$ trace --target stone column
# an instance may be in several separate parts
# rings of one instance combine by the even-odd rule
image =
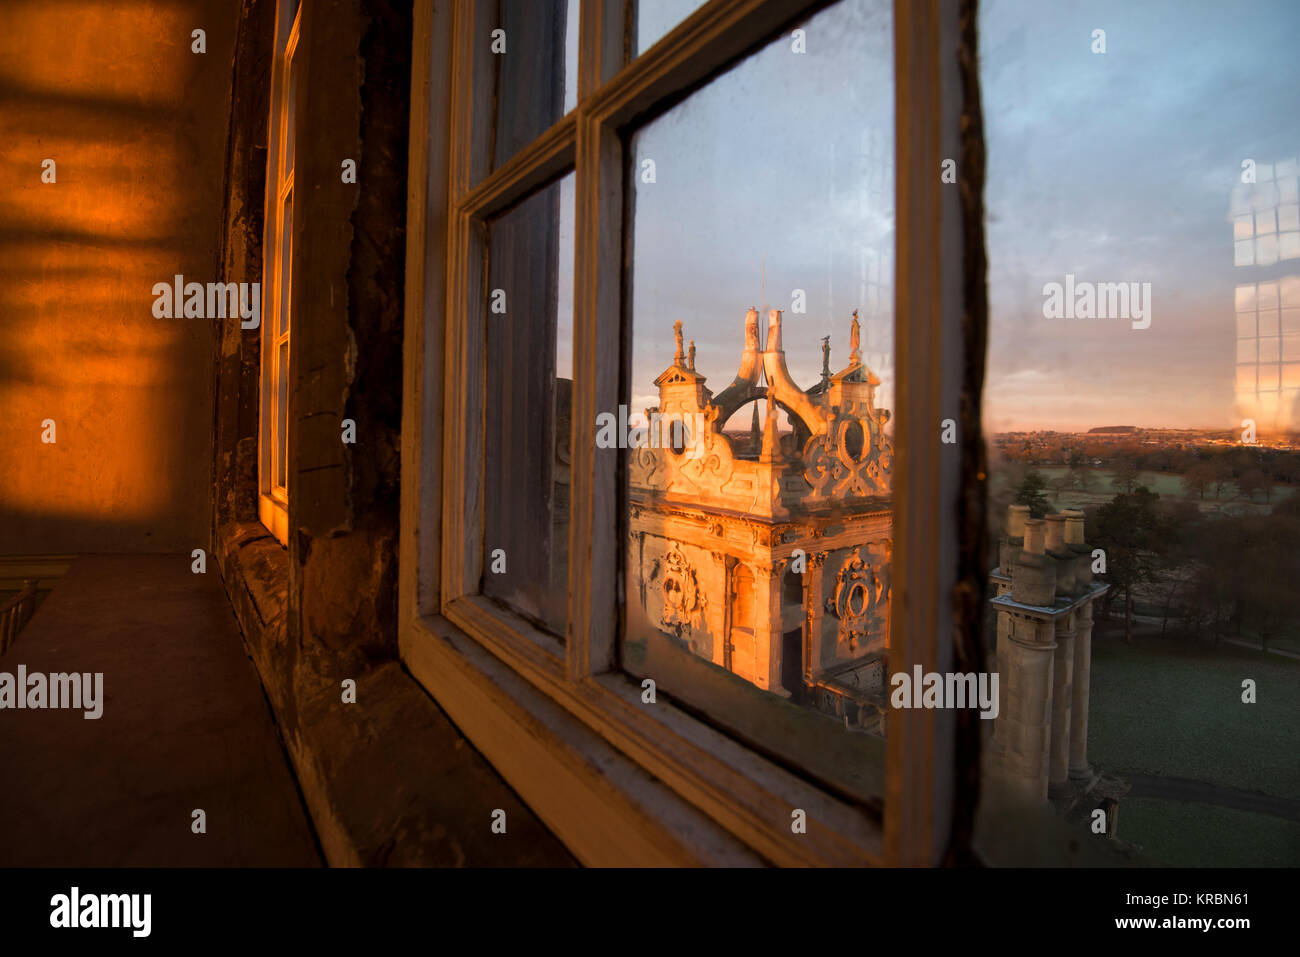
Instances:
[[[710,553],[714,563],[714,568],[710,574],[708,594],[722,596],[721,608],[711,609],[718,624],[719,632],[714,634],[711,655],[713,663],[721,667],[726,667],[725,647],[729,639],[731,610],[730,593],[730,557],[720,551],[714,551]]]
[[[732,671],[731,637],[733,618],[732,614],[734,582],[733,578],[737,561],[733,556],[723,555],[723,576],[724,586],[722,594],[725,608],[722,637],[720,648],[715,645],[714,656],[715,662],[728,671]]]
[[[1087,757],[1087,744],[1090,698],[1090,655],[1093,620],[1092,600],[1081,605],[1077,612],[1076,633],[1074,651],[1073,697],[1071,711],[1069,777],[1079,779],[1086,779],[1092,776]]]
[[[780,568],[773,564],[757,563],[753,566],[755,571],[755,682],[757,686],[774,693],[788,696],[780,682],[780,665],[782,644],[780,602],[781,587],[780,580]]]
[[[1050,750],[1049,794],[1057,792],[1066,785],[1068,777],[1071,725],[1071,710],[1073,695],[1072,683],[1075,635],[1073,613],[1055,620],[1056,651],[1054,655],[1052,678],[1052,702]]]
[[[1042,801],[1047,799],[1053,684],[1053,660],[1056,647],[1052,621],[1028,616],[1020,617],[1000,608],[1000,638],[998,656],[1003,700],[995,731],[1007,782],[1031,800]]]

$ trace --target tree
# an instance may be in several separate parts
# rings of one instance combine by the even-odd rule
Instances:
[[[1113,484],[1115,488],[1122,490],[1125,494],[1132,493],[1139,475],[1139,471],[1136,464],[1129,457],[1122,457],[1117,460],[1114,467]]]
[[[1223,488],[1233,482],[1234,473],[1231,462],[1226,455],[1221,455],[1212,461],[1210,468],[1212,472],[1216,499],[1221,498]]]
[[[1096,483],[1096,478],[1094,474],[1090,469],[1080,467],[1071,469],[1070,475],[1071,485],[1081,491],[1088,492]]]
[[[1161,557],[1173,538],[1173,528],[1167,517],[1157,508],[1158,496],[1139,484],[1132,493],[1121,493],[1098,509],[1093,537],[1096,544],[1105,550],[1107,570],[1104,577],[1114,589],[1122,593],[1124,605],[1126,643],[1132,641],[1133,591],[1135,587],[1155,580],[1159,571]],[[1114,596],[1108,596],[1107,607]]]
[[[1182,485],[1186,495],[1196,494],[1199,500],[1203,500],[1205,492],[1209,486],[1215,482],[1215,470],[1207,464],[1197,464],[1188,469],[1182,480]]]
[[[1250,469],[1243,472],[1236,480],[1237,487],[1241,494],[1251,502],[1256,491],[1263,490],[1271,494],[1271,485],[1263,472],[1257,469]]]
[[[1067,464],[1072,470],[1081,468],[1084,465],[1085,457],[1082,450],[1076,447],[1070,451]]]
[[[1014,500],[1015,504],[1028,506],[1030,510],[1030,516],[1034,518],[1043,518],[1051,508],[1046,496],[1047,484],[1043,476],[1035,471],[1030,471],[1025,477],[1018,489]]]

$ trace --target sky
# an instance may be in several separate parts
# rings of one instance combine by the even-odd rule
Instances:
[[[981,79],[988,166],[986,196],[991,326],[985,404],[986,430],[1053,428],[1069,430],[1116,424],[1224,428],[1241,421],[1234,393],[1238,345],[1234,295],[1239,284],[1300,277],[1300,257],[1265,266],[1235,266],[1231,201],[1246,159],[1293,176],[1300,140],[1300,4],[1293,0],[1092,2],[985,0],[981,5]],[[844,0],[801,23],[803,53],[788,32],[635,132],[630,141],[635,179],[632,243],[633,379],[629,404],[634,411],[658,403],[652,380],[672,362],[674,320],[697,345],[697,367],[715,394],[729,384],[739,362],[745,312],[781,308],[788,365],[799,385],[814,385],[821,367],[821,336],[831,335],[833,372],[847,365],[850,314],[859,309],[867,362],[883,380],[879,404],[893,405],[894,96],[890,5],[882,0]],[[1045,284],[1079,282],[1150,284],[1150,328],[1136,329],[1125,319],[1046,319]],[[695,0],[661,0],[641,5],[642,48],[698,6]],[[1105,30],[1105,53],[1093,52],[1096,30]],[[571,325],[561,304],[561,349]],[[645,181],[647,159],[654,163],[654,182]],[[806,311],[794,306],[801,289]]]
[[[805,389],[819,381],[822,336],[832,335],[832,371],[846,367],[851,312],[860,309],[864,349],[891,356],[894,210],[893,151],[892,23],[882,0],[847,0],[803,22],[801,42],[787,33],[637,131],[630,141],[635,179],[632,260],[633,372],[631,409],[639,410],[659,403],[652,381],[673,362],[673,322],[683,321],[685,338],[697,341],[697,367],[716,395],[732,381],[744,343],[744,318],[749,306],[760,308],[763,335],[767,327],[765,307],[784,309],[784,343],[791,374]],[[647,161],[653,161],[654,182],[647,182]]]
[[[1293,2],[1041,2],[986,0],[981,5],[981,80],[988,159],[986,198],[991,327],[985,414],[987,430],[1037,427],[1070,429],[1112,424],[1178,427],[1226,427],[1240,420],[1234,401],[1235,336],[1234,289],[1240,282],[1300,275],[1300,258],[1267,266],[1236,267],[1229,204],[1246,158],[1268,165],[1300,153],[1300,4]],[[1090,282],[1151,282],[1151,327],[1139,330],[1123,320],[1048,320],[1042,314],[1044,283],[1063,282],[1067,272]],[[1106,53],[1092,53],[1095,29],[1105,30]]]

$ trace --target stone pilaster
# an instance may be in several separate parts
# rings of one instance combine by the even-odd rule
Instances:
[[[724,668],[728,666],[726,649],[729,641],[731,621],[731,611],[730,592],[732,559],[721,551],[712,551],[711,556],[714,562],[712,594],[721,596],[720,631],[714,637],[711,657],[714,664]]]
[[[1075,635],[1073,614],[1058,619],[1055,624],[1056,651],[1054,655],[1052,675],[1052,707],[1050,749],[1049,793],[1064,787],[1067,782],[1070,750],[1071,716],[1073,693],[1072,684]]]
[[[1069,777],[1074,778],[1090,778],[1092,772],[1087,759],[1087,742],[1089,718],[1091,639],[1093,620],[1092,600],[1082,604],[1078,610],[1074,650],[1073,696],[1071,714]]]
[[[823,588],[824,565],[826,557],[825,553],[808,554],[804,585],[804,605],[806,614],[804,684],[810,687],[822,668],[821,658],[822,648],[821,634],[824,611]]]
[[[781,684],[781,674],[780,670],[782,642],[781,625],[781,570],[779,564],[756,563],[754,567],[755,575],[755,598],[757,613],[755,623],[755,671],[754,682],[757,686],[773,693],[789,696]]]

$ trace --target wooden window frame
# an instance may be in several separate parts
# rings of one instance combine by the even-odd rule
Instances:
[[[470,117],[491,99],[474,87],[472,18],[496,8],[490,0],[421,0],[415,10],[409,186],[398,634],[403,661],[467,736],[581,861],[590,864],[933,864],[947,847],[954,804],[955,721],[951,710],[897,710],[889,715],[883,819],[782,767],[669,703],[642,705],[639,686],[617,663],[625,471],[616,450],[597,449],[590,435],[598,411],[616,408],[631,330],[623,311],[624,130],[657,104],[682,96],[824,5],[827,0],[712,0],[625,66],[625,0],[581,0],[578,105],[517,156],[471,185]],[[952,666],[960,457],[938,437],[943,418],[958,419],[962,378],[962,225],[959,192],[940,183],[942,159],[959,156],[962,89],[958,69],[959,6],[941,0],[897,0],[894,11],[897,199],[895,342],[899,386],[895,422],[894,613],[891,617],[892,670],[948,671]],[[482,354],[483,294],[484,220],[572,169],[576,170],[572,469],[568,630],[564,650],[528,623],[474,592],[482,560],[481,508],[463,463],[482,462],[481,436],[455,425],[483,414],[481,369],[465,358]],[[806,811],[807,834],[791,833],[791,811]]]
[[[283,286],[293,279],[282,274],[287,244],[291,255],[293,222],[282,222],[285,199],[293,193],[295,168],[285,169],[287,145],[294,132],[290,127],[290,72],[299,41],[302,6],[289,0],[279,0],[271,97],[264,222],[262,304],[258,493],[259,518],[283,546],[288,542],[289,467],[285,467],[286,485],[276,483],[282,446],[287,456],[287,444],[279,434],[279,385],[278,350],[287,347],[292,364],[291,329],[292,315],[283,309]],[[298,158],[294,150],[294,167]]]

